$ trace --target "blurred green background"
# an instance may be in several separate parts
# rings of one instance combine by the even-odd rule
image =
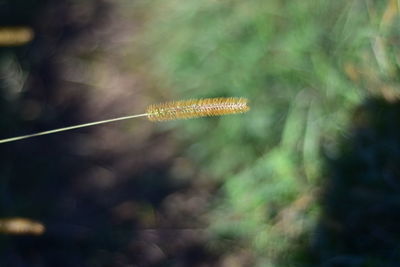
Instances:
[[[398,90],[400,62],[399,0],[310,1],[253,0],[249,1],[223,0],[189,1],[185,0],[51,1],[4,1],[0,2],[0,26],[28,25],[36,32],[34,40],[24,46],[0,46],[0,138],[142,112],[148,104],[181,99],[228,96],[246,97],[250,100],[251,112],[240,115],[153,124],[141,119],[1,145],[1,217],[18,216],[34,218],[45,223],[48,231],[41,237],[17,237],[5,235],[0,238],[1,264],[5,266],[395,266],[400,260],[398,217],[400,182],[400,146]]]

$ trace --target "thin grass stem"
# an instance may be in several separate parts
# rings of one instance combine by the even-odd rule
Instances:
[[[143,114],[133,115],[121,117],[99,121],[88,123],[65,127],[36,133],[32,134],[14,137],[0,140],[0,144],[2,143],[6,143],[24,139],[51,134],[61,132],[67,131],[75,129],[87,127],[102,124],[107,123],[124,120],[132,119],[134,118],[148,116],[148,115],[149,114],[145,113]]]

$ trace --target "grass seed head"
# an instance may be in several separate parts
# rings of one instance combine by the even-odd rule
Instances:
[[[237,98],[232,97],[228,98],[215,98],[195,99],[179,101],[175,101],[151,105],[147,109],[146,111],[149,121],[163,121],[179,119],[187,119],[200,117],[215,116],[230,114],[243,113],[248,111],[249,109],[246,98]]]

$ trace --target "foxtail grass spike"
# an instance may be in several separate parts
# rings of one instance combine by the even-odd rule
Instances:
[[[217,116],[229,114],[242,113],[247,111],[250,109],[247,105],[247,99],[243,98],[232,98],[216,98],[196,99],[179,101],[175,101],[152,105],[147,108],[148,119],[151,121],[161,121],[202,117],[211,116]]]
[[[234,114],[247,112],[250,108],[248,107],[246,98],[237,98],[231,97],[229,98],[213,98],[197,99],[178,101],[174,101],[151,105],[146,109],[146,113],[121,117],[105,120],[82,124],[61,128],[40,132],[32,134],[14,137],[0,140],[0,144],[45,135],[81,128],[107,123],[147,116],[150,121],[163,121],[194,118],[212,116],[218,116],[230,114]]]

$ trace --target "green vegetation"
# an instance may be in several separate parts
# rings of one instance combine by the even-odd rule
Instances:
[[[396,99],[400,58],[398,46],[399,8],[396,1],[353,0],[349,1],[310,1],[254,0],[250,1],[220,0],[193,1],[181,0],[166,1],[148,0],[134,3],[135,14],[141,14],[143,21],[140,31],[136,33],[135,64],[155,81],[156,94],[167,100],[219,96],[236,96],[249,98],[252,109],[248,114],[214,119],[202,119],[171,124],[177,129],[175,137],[187,145],[186,156],[192,159],[210,179],[215,176],[215,182],[221,185],[214,199],[212,210],[207,216],[211,234],[210,248],[226,254],[249,253],[251,262],[259,266],[278,266],[312,262],[305,251],[312,238],[308,233],[316,228],[315,223],[319,216],[318,191],[323,180],[321,150],[329,159],[337,155],[337,137],[345,134],[345,127],[352,110],[368,95],[383,95],[388,101]]]

